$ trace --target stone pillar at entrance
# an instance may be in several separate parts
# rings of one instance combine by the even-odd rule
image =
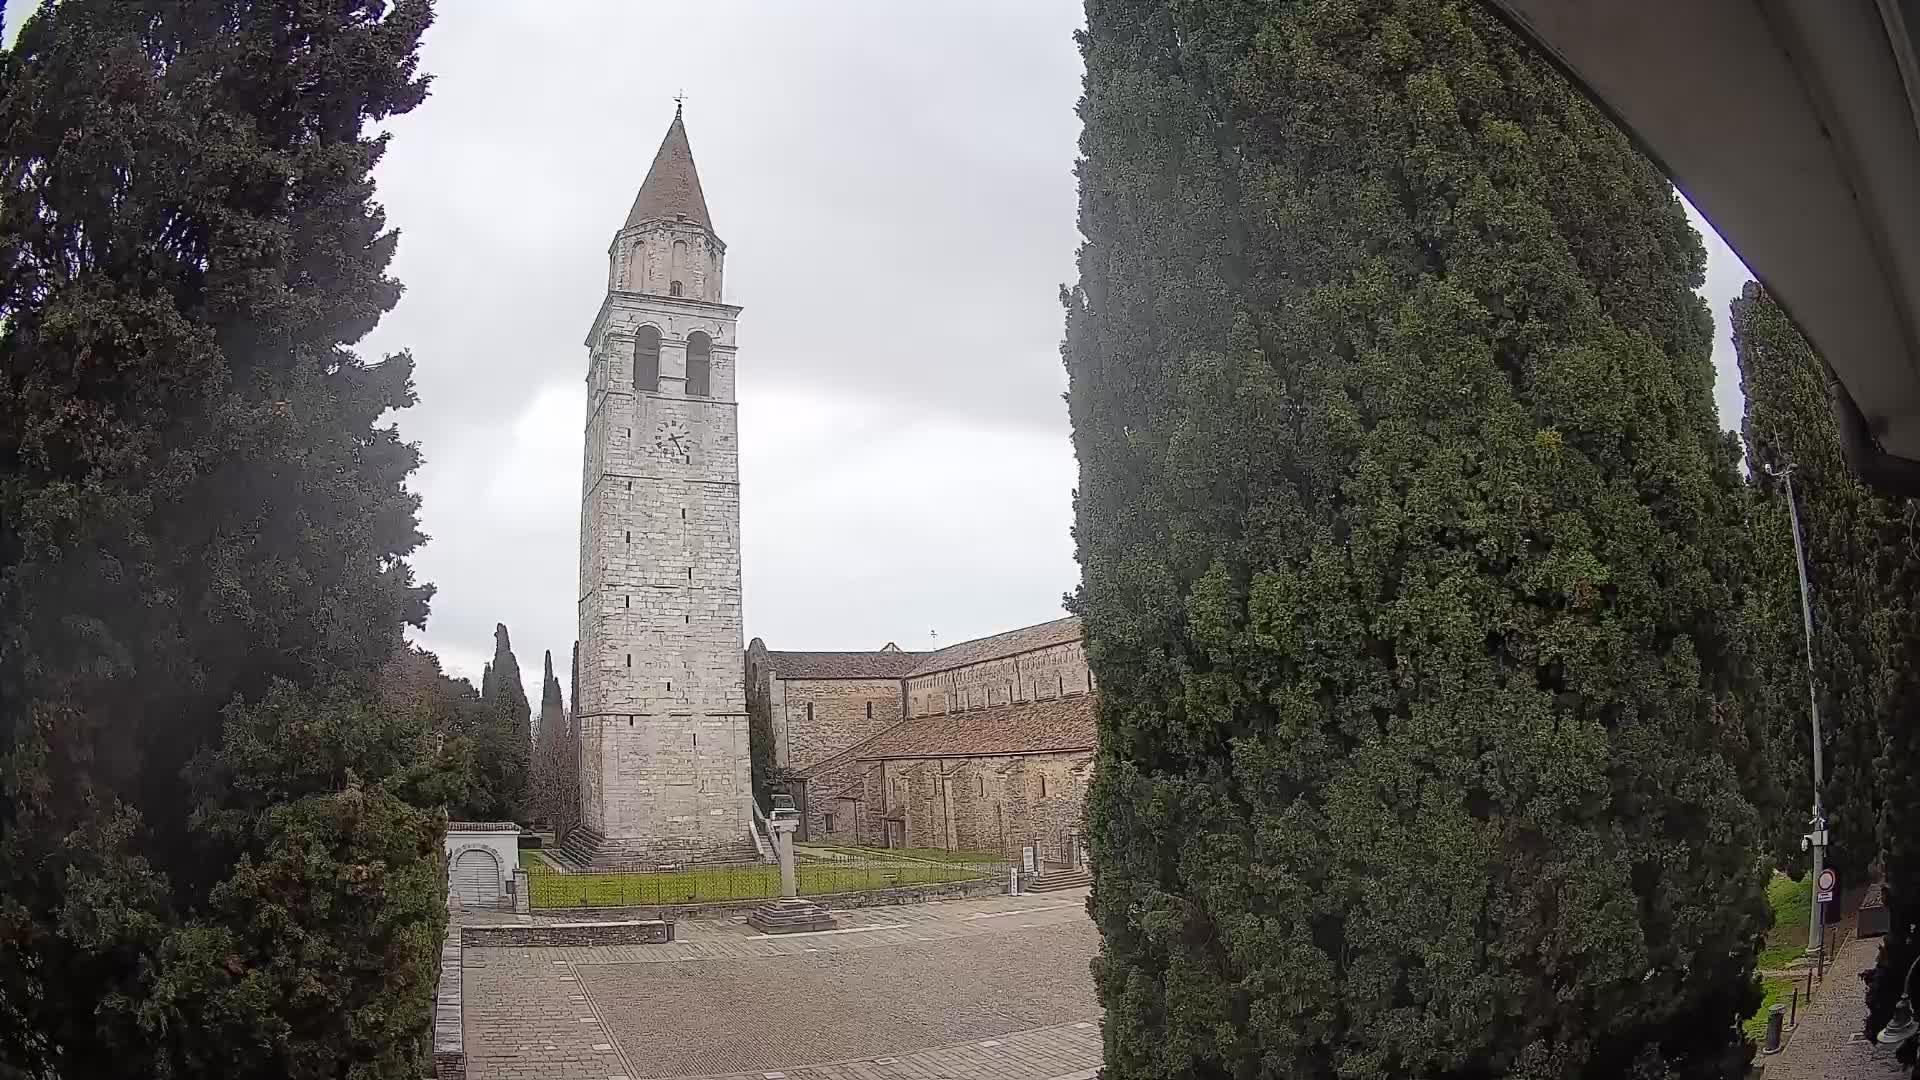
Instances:
[[[811,900],[799,897],[794,839],[799,823],[799,816],[789,796],[775,795],[773,810],[766,819],[779,865],[782,897],[758,909],[748,915],[748,924],[763,933],[774,934],[833,929],[835,921],[829,912]]]

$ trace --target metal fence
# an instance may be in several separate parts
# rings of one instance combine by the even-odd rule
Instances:
[[[690,865],[681,868],[630,872],[562,872],[529,866],[529,899],[533,908],[600,907],[643,907],[775,898],[782,894],[777,864],[747,862]],[[797,886],[801,896],[880,890],[904,886],[981,880],[1006,881],[1008,871],[1006,862],[961,861],[874,849],[833,848],[802,856],[796,863]]]

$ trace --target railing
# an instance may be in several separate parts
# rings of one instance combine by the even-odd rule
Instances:
[[[694,865],[677,870],[595,873],[560,873],[547,868],[529,868],[529,898],[533,908],[596,907],[644,907],[777,898],[781,892],[778,866],[756,862]],[[810,896],[883,890],[905,886],[973,881],[1005,882],[1008,868],[1004,862],[952,862],[870,850],[836,850],[798,859],[796,873],[799,893]]]
[[[764,863],[771,863],[776,860],[771,843],[771,832],[757,798],[749,798],[752,809],[752,820],[750,828],[751,837],[760,861]]]

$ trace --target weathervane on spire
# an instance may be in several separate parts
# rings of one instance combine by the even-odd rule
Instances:
[[[684,89],[675,94],[673,99],[676,103],[676,119],[680,118],[683,105],[685,98]]]

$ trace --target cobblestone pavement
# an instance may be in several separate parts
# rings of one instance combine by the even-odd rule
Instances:
[[[1038,1080],[1089,1075],[1099,1065],[1099,1034],[1088,966],[1097,945],[1082,891],[846,911],[836,931],[768,937],[727,918],[683,922],[673,944],[652,946],[467,949],[463,961],[468,1076],[476,1080],[594,1080],[713,1076],[808,1080],[923,1078]]]
[[[1865,1041],[1860,1035],[1865,1018],[1864,985],[1857,975],[1875,965],[1880,940],[1855,938],[1840,947],[1813,1004],[1802,1007],[1797,1024],[1780,1055],[1758,1057],[1762,1080],[1887,1080],[1905,1074],[1893,1059],[1893,1047]]]

